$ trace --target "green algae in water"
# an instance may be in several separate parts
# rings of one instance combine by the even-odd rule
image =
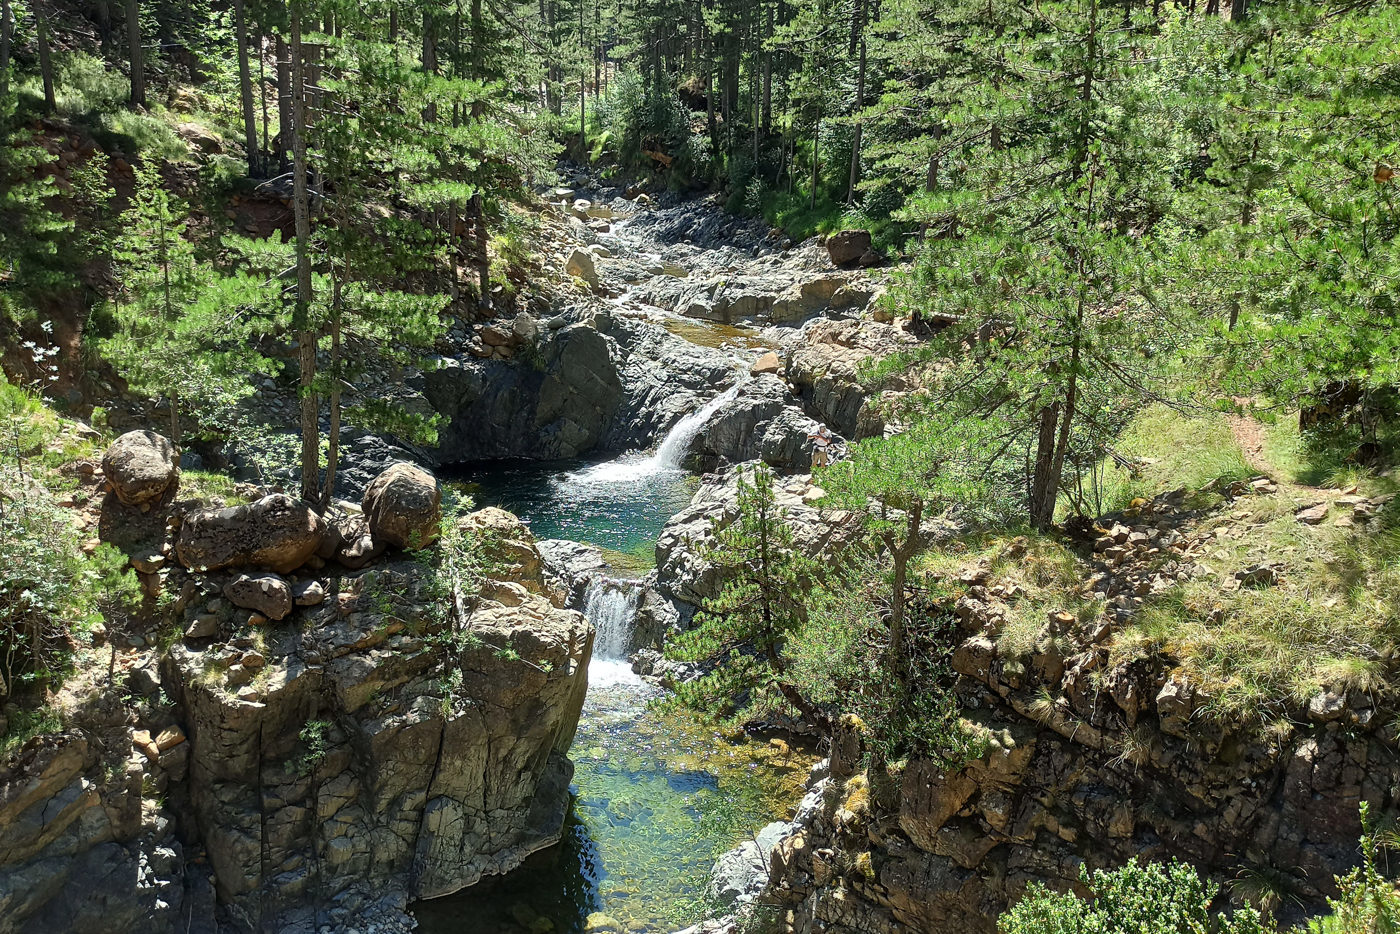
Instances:
[[[814,756],[789,750],[786,745],[731,735],[714,724],[683,711],[663,711],[646,705],[658,692],[635,681],[592,686],[571,756],[576,764],[574,805],[562,844],[536,856],[517,872],[454,896],[422,904],[414,909],[425,934],[518,934],[549,931],[582,934],[589,914],[600,910],[638,934],[673,931],[695,921],[704,913],[703,892],[714,858],[786,812],[798,800]]]

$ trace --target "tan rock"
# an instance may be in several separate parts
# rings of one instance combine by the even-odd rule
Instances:
[[[174,447],[166,437],[151,431],[131,431],[117,438],[102,456],[102,469],[118,499],[126,505],[141,506],[162,499],[178,482],[178,465]]]
[[[768,351],[760,356],[750,369],[750,375],[775,374],[779,373],[781,369],[781,361],[777,353],[773,351]]]
[[[403,548],[426,548],[436,541],[440,532],[441,512],[441,490],[434,475],[413,464],[401,462],[392,465],[373,480],[364,494],[362,506],[373,541]]]

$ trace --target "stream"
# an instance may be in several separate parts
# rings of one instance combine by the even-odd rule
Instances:
[[[668,518],[690,501],[696,479],[680,466],[688,446],[713,413],[740,390],[736,384],[676,423],[652,454],[631,453],[603,463],[512,463],[460,471],[453,485],[482,505],[496,505],[520,515],[538,538],[567,538],[602,547],[620,578],[596,579],[588,591],[584,611],[597,630],[588,691],[571,757],[575,763],[572,806],[560,844],[530,858],[520,869],[451,896],[419,904],[413,910],[425,934],[583,934],[586,930],[651,934],[679,930],[705,915],[704,888],[715,858],[785,811],[799,797],[814,757],[774,741],[732,734],[688,712],[656,706],[664,692],[633,673],[624,653],[641,590],[625,576],[642,571]]]

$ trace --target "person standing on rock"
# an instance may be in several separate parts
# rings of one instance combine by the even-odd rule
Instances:
[[[813,457],[812,462],[814,467],[824,467],[828,465],[830,458],[831,448],[834,443],[834,437],[825,424],[819,424],[816,431],[808,434],[808,439],[813,445]]]

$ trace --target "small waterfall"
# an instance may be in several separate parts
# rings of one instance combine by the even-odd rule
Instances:
[[[598,687],[637,686],[643,682],[633,671],[626,656],[642,594],[641,588],[632,582],[614,580],[599,576],[591,581],[585,594],[583,612],[595,628],[594,656],[590,664],[589,685]]]
[[[641,588],[603,577],[597,577],[592,580],[585,595],[583,613],[595,626],[595,656],[601,659],[618,660],[626,657],[641,595]]]
[[[737,398],[741,384],[737,384],[694,412],[682,418],[668,433],[658,448],[653,458],[659,469],[679,469],[693,441],[708,423],[711,418],[723,405]]]
[[[738,396],[742,383],[738,383],[678,421],[670,430],[652,455],[628,455],[567,474],[566,483],[577,486],[604,485],[642,481],[663,473],[674,473],[682,470],[682,464],[691,444],[720,408]]]

